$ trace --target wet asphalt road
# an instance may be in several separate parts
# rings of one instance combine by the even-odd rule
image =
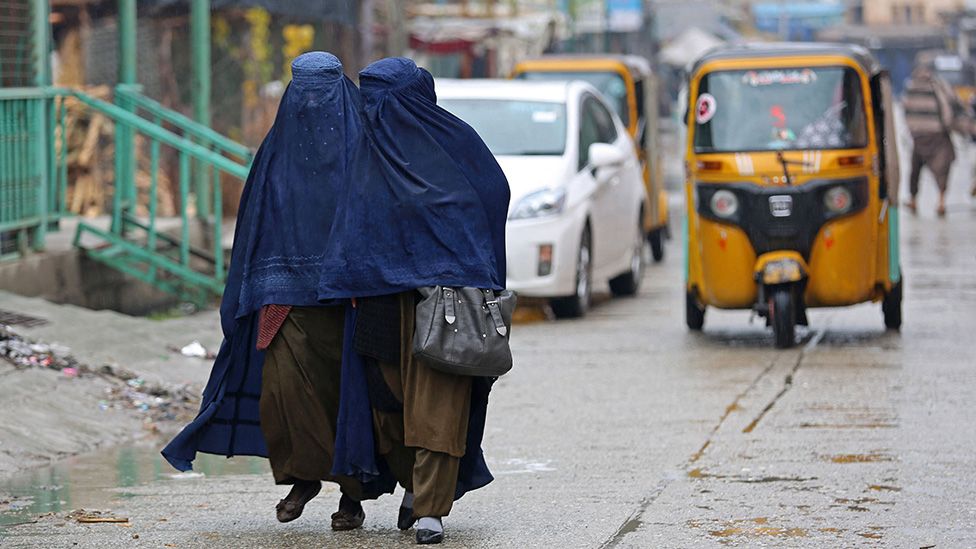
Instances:
[[[666,262],[649,268],[639,297],[600,303],[585,320],[526,324],[513,331],[517,367],[497,383],[492,398],[485,449],[497,481],[459,501],[448,520],[446,547],[976,547],[976,428],[971,403],[976,402],[976,362],[971,351],[976,334],[976,201],[968,197],[968,180],[962,167],[955,172],[947,219],[935,219],[931,181],[927,179],[919,217],[903,216],[903,267],[907,279],[902,333],[884,332],[879,304],[814,311],[796,349],[775,351],[770,333],[745,312],[708,312],[704,334],[690,334],[684,327],[680,244],[671,241]],[[395,547],[412,545],[412,536],[394,529],[399,495],[368,504],[365,528],[351,533],[332,533],[327,526],[339,494],[327,487],[298,521],[284,526],[274,521],[274,504],[284,493],[265,473],[167,479],[108,492],[102,508],[130,519],[129,525],[74,523],[60,513],[9,529],[0,542],[3,547]]]

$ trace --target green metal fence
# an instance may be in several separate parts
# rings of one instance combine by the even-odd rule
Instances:
[[[55,101],[40,88],[46,83],[47,45],[47,3],[36,0],[4,0],[0,5],[0,259],[43,247],[45,233],[49,224],[56,221],[63,209],[58,201],[63,195],[58,192],[55,161],[53,125],[56,116]]]
[[[0,87],[26,87],[35,85],[36,73],[35,60],[35,37],[31,31],[34,18],[34,8],[30,0],[3,0],[0,4]]]
[[[48,227],[65,215],[66,173],[62,130],[64,114],[63,100],[40,88],[0,88],[0,241],[0,259],[25,253],[31,249],[42,249]]]

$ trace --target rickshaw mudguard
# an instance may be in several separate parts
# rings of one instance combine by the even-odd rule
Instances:
[[[808,276],[809,268],[801,254],[795,251],[784,250],[765,253],[758,257],[755,264],[754,271],[756,281],[765,285],[773,285],[800,282]]]
[[[700,266],[700,277],[697,281],[700,298],[704,304],[720,308],[733,309],[750,309],[757,299],[757,288],[753,278],[753,267],[757,259],[756,254],[747,234],[738,226],[701,217],[696,217],[692,230],[695,234],[697,248],[692,250]]]

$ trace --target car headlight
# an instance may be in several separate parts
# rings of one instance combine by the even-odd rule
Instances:
[[[558,188],[556,189],[546,189],[529,194],[520,200],[510,214],[509,218],[515,220],[542,217],[561,213],[565,205],[566,199],[566,192],[564,188]]]
[[[842,186],[835,186],[827,191],[824,195],[824,205],[831,214],[842,214],[850,211],[853,205],[853,197],[850,191],[846,188]]]
[[[735,193],[731,191],[722,189],[715,192],[710,199],[710,207],[713,213],[717,216],[725,219],[732,218],[737,212],[739,205],[739,201]]]

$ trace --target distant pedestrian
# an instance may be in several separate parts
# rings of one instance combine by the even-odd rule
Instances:
[[[916,63],[912,76],[907,85],[903,101],[907,124],[913,139],[912,165],[910,179],[910,197],[905,206],[914,213],[917,209],[917,199],[921,169],[927,166],[935,178],[939,193],[937,212],[938,216],[945,216],[945,200],[951,166],[956,157],[951,137],[951,133],[957,112],[962,108],[952,91],[937,75],[929,62],[921,61]]]
[[[365,360],[378,452],[405,491],[397,527],[406,530],[417,521],[416,541],[421,544],[438,543],[444,538],[442,518],[448,515],[455,499],[492,481],[480,449],[491,379],[457,375],[437,370],[412,352],[418,289],[437,285],[502,290],[506,283],[505,226],[509,201],[509,183],[488,148],[471,127],[436,104],[433,77],[406,58],[378,60],[359,73],[367,142],[354,166],[362,171],[340,201],[323,268],[320,298],[357,298],[356,349]]]

